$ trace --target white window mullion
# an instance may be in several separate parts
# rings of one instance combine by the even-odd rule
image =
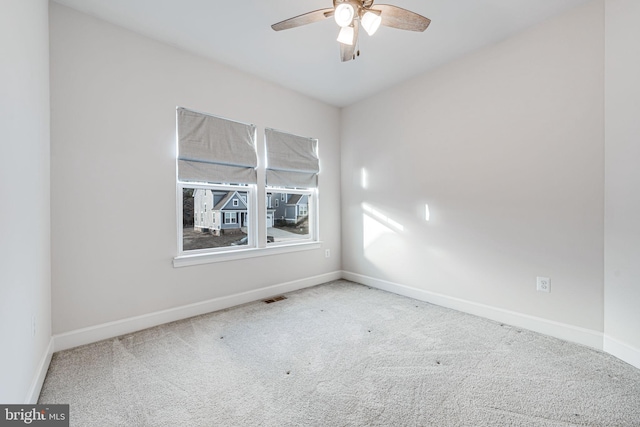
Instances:
[[[254,228],[256,232],[254,236],[256,240],[255,245],[259,248],[265,248],[267,236],[266,223],[267,209],[265,196],[266,152],[266,146],[264,136],[261,141],[256,137],[257,144],[258,164],[256,171],[257,173],[257,182],[254,202],[255,207],[254,211],[256,214],[254,218]],[[265,133],[261,131],[263,135]]]

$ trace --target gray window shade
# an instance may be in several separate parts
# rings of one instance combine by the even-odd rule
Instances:
[[[236,122],[192,111],[179,107],[177,111],[178,141],[178,179],[182,181],[191,181],[219,183],[255,184],[257,180],[256,174],[257,160],[255,138],[255,126]]]
[[[319,171],[319,160],[317,154],[317,140],[315,139],[301,137],[281,132],[271,129],[266,129],[267,165],[266,175],[267,185],[274,186],[302,188],[317,188],[317,175]]]

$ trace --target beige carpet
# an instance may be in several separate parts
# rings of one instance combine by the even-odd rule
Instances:
[[[258,302],[181,321],[55,354],[40,397],[40,403],[70,403],[71,426],[530,426],[640,426],[640,371],[604,353],[498,323],[348,282],[339,281],[287,294],[287,299],[270,304]]]

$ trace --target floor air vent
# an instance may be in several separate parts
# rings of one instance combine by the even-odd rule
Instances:
[[[271,299],[264,300],[264,302],[268,304],[283,300],[288,299],[284,296],[276,296],[278,297],[269,298]]]

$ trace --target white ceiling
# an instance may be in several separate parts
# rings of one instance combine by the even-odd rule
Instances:
[[[280,32],[270,29],[271,24],[309,11],[331,7],[332,0],[54,0],[59,3],[172,45],[216,60],[336,106],[346,106],[402,81],[489,44],[495,43],[554,15],[588,1],[584,0],[386,0],[383,2],[414,11],[431,19],[432,23],[423,34],[383,27],[371,38],[363,31],[360,36],[360,57],[354,61],[340,62],[337,38],[338,28],[332,19]]]

